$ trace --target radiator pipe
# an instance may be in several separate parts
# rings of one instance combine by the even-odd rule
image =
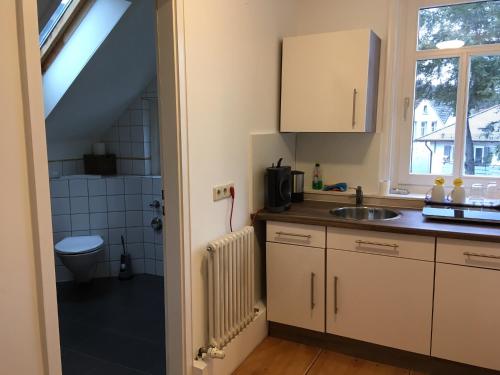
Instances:
[[[225,352],[213,346],[205,346],[207,347],[202,347],[198,350],[198,354],[196,358],[197,360],[212,359],[224,359],[225,357]]]

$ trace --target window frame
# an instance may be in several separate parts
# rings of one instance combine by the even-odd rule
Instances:
[[[470,176],[464,174],[464,152],[466,117],[468,105],[470,60],[472,56],[491,55],[500,55],[500,44],[491,44],[468,46],[455,49],[441,49],[417,50],[418,34],[418,20],[419,10],[425,8],[485,1],[482,0],[408,0],[402,15],[404,19],[400,42],[401,46],[401,54],[400,59],[402,68],[400,72],[397,118],[395,155],[397,155],[394,165],[393,176],[393,181],[401,185],[427,186],[432,185],[435,178],[440,175],[432,174],[410,174],[410,168],[412,143],[411,139],[414,120],[414,94],[416,65],[419,60],[455,57],[459,59],[458,67],[459,71],[457,86],[457,100],[455,134],[455,138],[452,157],[454,162],[452,174],[443,176],[446,180],[446,185],[451,185],[452,180],[457,177],[462,178],[467,186],[473,183],[500,182],[500,176]]]

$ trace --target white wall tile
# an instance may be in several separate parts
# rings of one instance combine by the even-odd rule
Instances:
[[[121,211],[125,211],[125,196],[123,195],[108,195],[107,198],[107,206],[108,212]]]
[[[151,259],[145,259],[144,264],[145,262],[145,273],[147,274],[154,275],[156,274],[155,267],[155,261]]]
[[[49,169],[49,178],[53,179],[54,178],[60,178],[58,177],[62,176],[62,162],[60,161],[51,161],[48,163]]]
[[[142,212],[143,220],[143,226],[146,227],[151,227],[151,222],[153,218],[157,216],[153,211],[144,211]]]
[[[157,276],[164,276],[163,264],[164,263],[160,261],[156,261],[155,263],[156,273]]]
[[[145,243],[149,243],[154,244],[154,230],[149,226],[143,228],[143,232],[144,240]]]
[[[85,179],[71,179],[69,182],[69,187],[70,195],[71,197],[82,196],[88,196],[87,180]]]
[[[145,160],[144,163],[144,175],[151,175],[152,171],[151,162],[151,160]]]
[[[127,211],[126,214],[126,226],[129,227],[142,227],[143,225],[142,211]]]
[[[99,213],[97,212],[103,213],[107,212],[107,197],[105,196],[91,196],[89,199],[89,212],[94,213]]]
[[[121,237],[122,235],[125,239],[126,237],[126,228],[112,228],[114,229],[109,229],[108,233],[109,237],[109,244],[121,244]]]
[[[141,242],[136,244],[128,244],[126,247],[127,251],[130,255],[132,259],[144,259],[144,246]]]
[[[133,160],[133,174],[142,176],[145,175],[145,160]]]
[[[133,160],[129,159],[120,159],[121,171],[122,171],[121,173],[125,175],[132,175],[133,173]]]
[[[72,232],[74,231],[89,230],[90,228],[89,218],[89,214],[72,214],[71,217],[71,224]]]
[[[127,228],[126,233],[126,239],[128,244],[137,243],[143,243],[143,229],[142,227],[138,227],[136,228]]]
[[[52,214],[55,215],[70,214],[70,203],[69,198],[52,198],[51,200],[51,204]]]
[[[72,197],[70,201],[71,207],[71,214],[89,213],[89,201],[88,197]]]
[[[131,141],[134,142],[138,142],[143,143],[144,141],[143,126],[132,126],[130,129],[130,133]]]
[[[125,126],[129,126],[130,124],[130,113],[129,111],[125,111],[119,119],[118,122],[118,124],[120,127]]]
[[[161,245],[155,245],[155,259],[163,261],[163,246]]]
[[[56,232],[70,232],[71,230],[71,222],[70,215],[58,215],[52,217],[53,231]]]
[[[119,147],[120,147],[120,151],[119,156],[122,158],[128,158],[133,157],[132,148],[132,143],[130,142],[120,142]]]
[[[107,195],[115,195],[124,194],[124,185],[123,178],[118,177],[116,178],[108,178],[106,179],[107,189]]]
[[[108,212],[108,227],[111,228],[121,228],[126,226],[125,223],[126,223],[125,218],[125,212]]]
[[[88,187],[89,195],[92,196],[101,196],[106,195],[106,180],[104,179],[91,179],[89,180],[88,181]]]
[[[133,126],[142,126],[143,124],[143,110],[133,110],[131,111],[130,112],[130,124]]]
[[[117,260],[119,261],[121,256],[123,252],[123,249],[121,245],[110,245],[109,247],[110,251],[110,255],[109,256],[111,261],[115,261]]]
[[[130,142],[131,140],[131,138],[130,127],[126,126],[124,127],[120,127],[119,130],[119,136],[120,144],[122,144],[124,142]]]
[[[120,261],[111,261],[110,264],[110,274],[113,278],[114,277],[118,276],[120,269]]]
[[[149,194],[143,194],[142,197],[142,209],[143,211],[152,212],[153,210],[154,209],[150,206],[153,202],[153,196]]]
[[[115,156],[119,156],[120,154],[119,142],[110,142],[106,144],[107,149],[109,154],[114,154]]]
[[[132,272],[135,274],[143,274],[144,272],[145,267],[144,264],[144,259],[133,259],[132,262]]]
[[[150,142],[145,142],[143,143],[144,153],[144,157],[151,157],[151,146]]]
[[[91,213],[90,216],[90,228],[93,229],[104,229],[108,227],[107,218],[107,213],[103,212],[104,213]]]
[[[90,234],[89,230],[75,230],[77,231],[72,231],[71,234],[72,237],[81,236],[89,236]]]
[[[124,181],[125,187],[125,194],[141,194],[142,192],[142,178],[140,177],[126,177]]]
[[[150,126],[144,126],[143,129],[144,142],[151,142],[151,131]]]
[[[152,179],[153,187],[153,195],[160,195],[161,197],[162,183],[162,179],[159,177],[155,177]]]
[[[143,177],[142,180],[142,194],[147,194],[152,195],[153,191],[152,178],[150,177]]]
[[[77,173],[76,162],[73,160],[63,160],[62,163],[62,174],[65,176],[69,176],[78,174]]]
[[[137,194],[135,195],[125,195],[125,209],[129,211],[137,211],[142,210],[143,203],[142,200],[142,195]]]
[[[155,244],[162,244],[163,242],[163,231],[161,230],[157,231],[154,231],[155,240]]]
[[[145,258],[148,259],[155,259],[155,246],[154,244],[146,243],[144,244],[144,248]]]
[[[145,154],[144,143],[134,142],[132,144],[132,157],[137,158],[144,158]]]
[[[67,178],[62,180],[51,180],[50,183],[50,193],[52,198],[65,197],[69,197],[69,186]]]

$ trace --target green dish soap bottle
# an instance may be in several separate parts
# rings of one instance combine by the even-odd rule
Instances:
[[[315,190],[322,190],[323,186],[322,176],[321,175],[320,164],[318,163],[316,163],[313,171],[313,175],[312,188]]]

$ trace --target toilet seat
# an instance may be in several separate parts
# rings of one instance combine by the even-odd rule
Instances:
[[[75,255],[89,253],[94,251],[100,249],[104,242],[101,236],[97,235],[92,236],[83,236],[67,237],[60,241],[55,245],[55,249],[56,253],[60,254],[69,255]]]

